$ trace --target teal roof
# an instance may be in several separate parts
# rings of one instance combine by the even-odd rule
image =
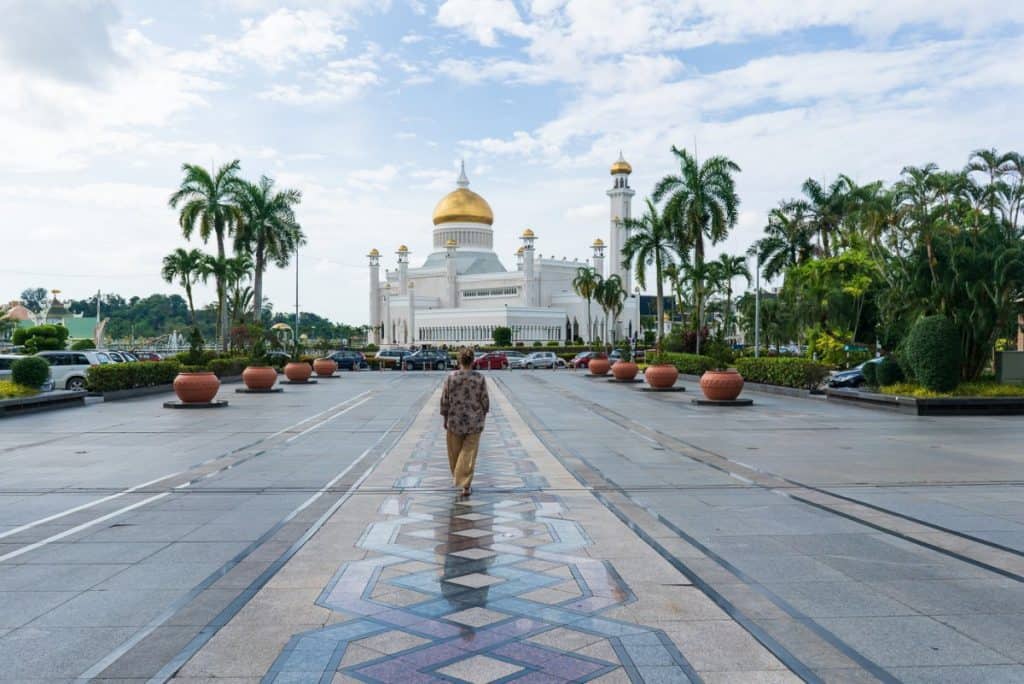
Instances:
[[[62,324],[69,330],[69,338],[74,339],[92,339],[97,322],[96,317],[77,317],[69,316],[62,319]],[[24,328],[31,328],[37,324],[32,321],[19,321],[19,327]]]

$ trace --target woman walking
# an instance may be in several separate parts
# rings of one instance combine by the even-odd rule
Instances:
[[[460,369],[451,373],[445,380],[442,391],[440,412],[444,419],[444,426],[447,432],[447,448],[449,463],[455,486],[461,488],[463,496],[470,494],[479,444],[489,406],[489,398],[484,377],[472,368],[474,354],[471,349],[462,348],[458,357]]]

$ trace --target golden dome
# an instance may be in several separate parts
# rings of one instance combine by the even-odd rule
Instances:
[[[403,244],[399,246],[398,251],[399,252],[404,253],[409,251],[407,246]]]
[[[613,175],[623,173],[629,174],[633,171],[631,165],[623,159],[620,159],[611,165],[610,172]]]
[[[380,253],[378,249],[374,248],[369,252],[368,256],[373,257],[379,257]]]
[[[482,223],[488,225],[493,225],[493,212],[486,200],[476,193],[463,186],[449,193],[438,202],[433,213],[433,221],[434,225],[451,222],[459,222]]]
[[[524,251],[525,248],[521,246],[517,249],[516,254],[519,255],[523,255]]]
[[[596,238],[592,246],[593,247],[604,247],[604,242],[600,238]]]
[[[525,229],[522,235],[523,238],[534,238],[535,236],[534,232],[530,228],[526,228],[528,229]]]

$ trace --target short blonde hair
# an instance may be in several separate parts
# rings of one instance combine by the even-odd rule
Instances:
[[[464,347],[458,352],[458,360],[461,366],[465,368],[471,367],[475,359],[474,353],[472,349]]]

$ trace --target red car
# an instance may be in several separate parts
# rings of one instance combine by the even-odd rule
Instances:
[[[162,357],[157,353],[153,352],[137,351],[131,352],[137,357],[139,361],[161,361]]]
[[[591,359],[597,358],[602,359],[608,358],[605,352],[585,351],[577,354],[569,363],[571,367],[579,369],[580,368],[587,368]]]
[[[472,367],[476,370],[503,370],[508,368],[509,364],[507,357],[503,352],[490,352],[475,359]]]

